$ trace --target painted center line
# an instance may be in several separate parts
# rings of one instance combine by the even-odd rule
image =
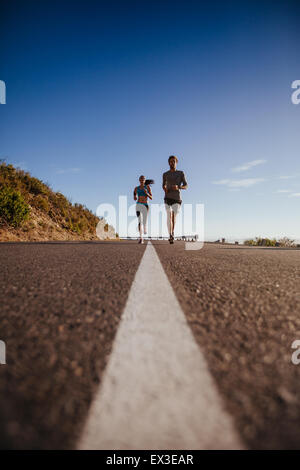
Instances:
[[[225,410],[201,351],[195,341],[175,294],[163,269],[154,247],[148,243],[130,291],[128,298],[113,345],[112,352],[90,411],[78,448],[83,449],[159,449],[242,449],[243,446],[234,428],[232,420]]]

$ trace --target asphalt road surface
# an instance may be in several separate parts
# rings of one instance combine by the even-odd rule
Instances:
[[[32,449],[101,448],[115,444],[117,448],[147,448],[147,438],[152,449],[154,433],[158,435],[163,448],[214,448],[291,449],[300,447],[300,397],[299,392],[300,367],[291,362],[293,340],[300,339],[300,251],[207,244],[199,251],[185,251],[183,241],[170,246],[167,242],[154,242],[148,246],[125,242],[98,242],[0,243],[0,339],[6,342],[6,365],[0,365],[0,448]]]

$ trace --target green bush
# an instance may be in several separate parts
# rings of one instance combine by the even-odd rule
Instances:
[[[249,239],[244,241],[244,245],[251,246],[256,246],[256,241],[252,239]]]
[[[46,213],[50,212],[49,211],[49,206],[48,199],[40,194],[34,198],[33,203],[35,207],[41,210]]]
[[[26,183],[27,183],[27,187],[29,191],[30,192],[35,195],[41,194],[45,194],[47,193],[47,189],[46,187],[41,181],[34,177],[29,177]]]
[[[24,221],[28,219],[30,211],[29,205],[25,201],[22,195],[17,191],[10,187],[4,186],[0,188],[0,218],[1,218],[14,227],[20,226]]]
[[[253,246],[265,246],[269,247],[282,246],[293,246],[294,241],[289,239],[286,237],[278,241],[275,238],[273,239],[258,237],[257,237],[253,240],[254,239],[249,239],[244,241],[244,245]]]

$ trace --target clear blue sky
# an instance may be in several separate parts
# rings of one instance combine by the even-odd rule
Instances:
[[[152,0],[134,1],[55,1],[10,0],[1,5],[0,34],[0,79],[7,83],[7,105],[0,105],[0,157],[27,170],[77,202],[85,203],[93,211],[103,202],[117,204],[119,193],[132,200],[132,192],[140,173],[157,180],[153,190],[154,202],[162,202],[161,175],[167,168],[167,159],[170,154],[179,155],[179,169],[185,170],[190,189],[183,194],[185,203],[205,203],[205,231],[207,240],[224,236],[231,239],[259,235],[300,237],[300,163],[299,152],[300,106],[291,104],[291,82],[300,78],[299,46],[300,42],[300,9],[298,1],[231,1],[217,2]]]

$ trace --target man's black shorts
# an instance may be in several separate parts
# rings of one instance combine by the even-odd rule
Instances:
[[[181,205],[182,201],[177,200],[168,198],[164,198],[165,205],[166,204],[170,206],[174,204],[177,204]]]

